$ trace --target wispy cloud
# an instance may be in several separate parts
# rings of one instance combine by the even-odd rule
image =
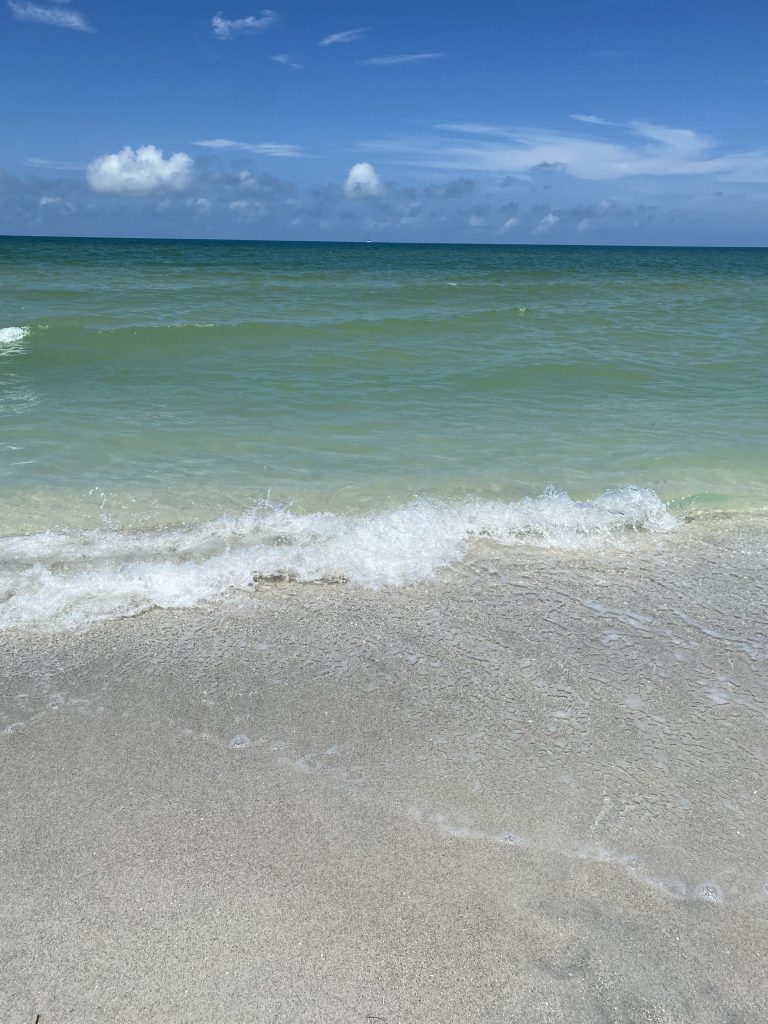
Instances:
[[[17,0],[8,0],[8,6],[14,17],[18,20],[36,23],[55,27],[71,29],[86,32],[93,32],[92,28],[78,11],[56,7],[45,7],[29,2],[17,2]]]
[[[321,40],[318,45],[323,46],[338,44],[342,44],[352,42],[362,37],[370,29],[366,28],[356,28],[329,35]]]
[[[59,160],[34,157],[29,157],[24,160],[25,165],[33,168],[57,170],[83,170],[85,165],[81,163]]]
[[[620,126],[615,122],[610,121],[594,115],[578,114],[570,114],[569,117],[574,120],[591,124],[607,126]]]
[[[555,167],[574,178],[593,181],[615,180],[637,176],[671,177],[704,176],[747,183],[768,183],[768,150],[722,152],[709,137],[690,129],[669,127],[634,120],[619,128],[621,136],[614,141],[543,129],[473,124],[452,124],[436,126],[450,136],[410,137],[360,142],[370,151],[387,154],[391,160],[410,165],[456,171],[478,171],[526,175],[542,167]]]
[[[445,55],[441,53],[417,53],[415,54],[406,54],[382,56],[358,60],[356,63],[363,65],[386,66],[419,62],[442,58]]]
[[[261,17],[249,16],[238,19],[226,19],[221,12],[214,15],[211,22],[213,31],[218,39],[227,40],[238,34],[249,34],[261,31],[272,25],[277,17],[272,10],[266,9],[261,12]]]
[[[296,69],[301,69],[304,65],[294,62],[290,56],[285,54],[277,54],[270,57],[273,62]]]
[[[248,143],[222,138],[214,139],[197,141],[193,145],[216,150],[230,150],[243,151],[265,156],[294,158],[306,155],[299,145],[269,142],[261,143]]]

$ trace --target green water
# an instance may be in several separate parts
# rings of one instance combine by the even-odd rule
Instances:
[[[97,523],[173,522],[241,510],[266,495],[304,510],[356,511],[399,506],[414,495],[514,499],[538,494],[551,483],[584,498],[628,483],[654,489],[664,500],[760,504],[765,500],[768,429],[768,250],[293,244],[0,238],[0,329],[26,328],[26,337],[0,346],[0,410],[2,486],[0,521],[5,532]]]

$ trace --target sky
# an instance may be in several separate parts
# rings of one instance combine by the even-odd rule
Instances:
[[[555,244],[768,245],[768,5],[762,0],[480,0],[471,3],[289,0],[0,0],[0,234]]]

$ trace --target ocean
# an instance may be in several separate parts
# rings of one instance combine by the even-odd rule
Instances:
[[[8,1020],[147,1021],[229,1020],[346,1021],[651,1021],[758,1024],[766,1019],[768,926],[768,697],[767,250],[347,245],[39,239],[0,239],[0,819],[4,823],[0,927],[11,955],[0,974],[0,1003]]]
[[[264,580],[330,581],[377,589],[423,581],[462,563],[479,544],[511,564],[521,548],[616,553],[663,534],[670,544],[705,523],[723,530],[768,507],[768,249],[730,249],[410,245],[24,238],[5,237],[0,249],[0,628],[70,628],[145,611],[242,598]]]

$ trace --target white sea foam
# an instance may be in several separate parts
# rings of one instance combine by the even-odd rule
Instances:
[[[63,628],[82,626],[98,620],[135,614],[153,607],[184,608],[250,591],[258,579],[292,579],[305,582],[343,580],[369,588],[397,586],[432,578],[438,570],[462,560],[474,540],[485,538],[504,546],[523,544],[569,550],[621,545],[635,531],[668,532],[679,524],[654,492],[634,487],[608,491],[593,501],[577,502],[559,490],[515,503],[473,501],[457,504],[418,501],[400,509],[362,517],[345,517],[329,513],[299,515],[286,508],[262,505],[243,515],[180,528],[130,532],[111,530],[53,532],[0,539],[0,629],[27,625]]]
[[[18,343],[26,338],[30,332],[29,326],[9,326],[0,328],[0,347],[10,346]]]

